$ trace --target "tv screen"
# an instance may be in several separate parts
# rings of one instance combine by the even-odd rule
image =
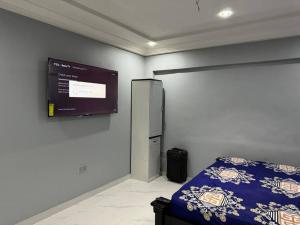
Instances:
[[[118,87],[118,72],[101,68],[57,59],[49,58],[48,61],[48,117],[67,116],[80,116],[98,114],[117,113]]]

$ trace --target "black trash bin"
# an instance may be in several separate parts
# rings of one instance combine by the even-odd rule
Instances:
[[[182,183],[186,181],[187,177],[187,162],[188,154],[186,150],[175,148],[172,149],[167,151],[167,178],[171,181],[177,182],[178,183]]]

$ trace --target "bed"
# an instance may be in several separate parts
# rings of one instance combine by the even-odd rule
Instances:
[[[171,200],[160,197],[156,199],[151,203],[155,213],[155,225],[243,225],[257,225],[261,224],[274,225],[300,225],[300,168],[292,166],[256,161],[233,157],[221,157],[216,160],[214,164],[201,172],[189,182],[185,184],[173,195]]]

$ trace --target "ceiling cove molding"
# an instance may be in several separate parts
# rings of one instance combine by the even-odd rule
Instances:
[[[60,28],[69,31],[85,36],[104,43],[118,47],[122,49],[142,55],[145,55],[145,51],[147,50],[144,46],[140,47],[138,43],[132,41],[132,37],[128,38],[107,32],[96,28],[84,23],[60,14],[51,10],[52,9],[42,7],[41,5],[31,1],[23,0],[0,0],[0,8],[31,18]],[[62,1],[54,1],[51,3],[55,4],[62,3]],[[125,31],[135,36],[138,36],[134,33]],[[40,4],[44,0],[40,0]],[[123,33],[122,30],[118,32]]]
[[[296,12],[286,14],[278,16],[268,17],[269,18],[255,20],[249,21],[237,22],[233,24],[230,25],[216,26],[209,27],[205,29],[198,30],[191,32],[179,33],[167,36],[162,36],[155,39],[153,40],[156,41],[166,41],[174,39],[183,38],[203,33],[208,33],[219,30],[226,30],[237,27],[242,27],[252,25],[262,24],[268,22],[279,22],[286,19],[291,19],[291,18],[300,16],[300,12],[296,11]]]
[[[133,28],[128,25],[114,19],[97,11],[82,4],[78,2],[76,2],[72,0],[61,0],[63,1],[78,8],[94,15],[102,19],[104,19],[111,22],[112,23],[130,31],[144,38],[145,39],[150,40],[152,39],[145,34]]]
[[[250,22],[240,23],[225,27],[217,27],[205,29],[190,33],[179,33],[174,35],[152,39],[142,32],[135,29],[125,24],[73,0],[58,0],[54,1],[44,0],[0,0],[0,8],[8,10],[40,21],[102,42],[132,52],[145,56],[175,52],[180,51],[241,43],[295,36],[300,35],[300,13],[296,12],[276,17],[260,20]],[[150,48],[145,44],[149,41],[155,41],[158,43],[156,47]]]
[[[114,36],[136,45],[141,42],[144,48],[144,42],[150,41],[146,37],[142,36],[129,28],[122,24],[115,21],[109,17],[105,16],[94,10],[87,7],[83,8],[84,6],[76,2],[69,0],[59,0],[55,1],[43,0],[23,0],[43,9],[57,14],[61,16],[61,17],[65,17],[77,22],[85,26],[91,27],[96,30],[104,32],[112,36]]]
[[[147,53],[151,55],[170,53],[177,51],[182,51],[195,49],[200,48],[216,47],[219,46],[249,42],[261,41],[295,36],[300,36],[300,15],[292,15],[294,16],[282,18],[277,20],[270,20],[254,24],[249,23],[248,25],[240,26],[235,26],[225,29],[214,30],[209,32],[201,33],[183,37],[170,39],[165,41],[160,42],[161,45]]]

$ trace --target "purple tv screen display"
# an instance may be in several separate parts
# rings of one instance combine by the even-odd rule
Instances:
[[[112,113],[117,113],[118,109],[117,107],[118,95],[118,72],[101,68],[50,58],[48,60],[48,117],[63,116],[75,116]]]

